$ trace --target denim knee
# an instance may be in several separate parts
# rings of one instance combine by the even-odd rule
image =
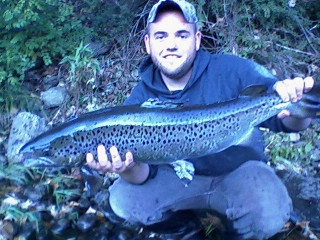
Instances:
[[[272,168],[263,163],[256,161],[251,161],[242,165],[236,170],[228,175],[224,181],[223,186],[225,193],[227,194],[230,205],[226,212],[227,218],[231,221],[235,231],[242,235],[244,239],[266,239],[279,232],[289,219],[292,208],[292,203],[286,188],[279,178],[277,177]]]

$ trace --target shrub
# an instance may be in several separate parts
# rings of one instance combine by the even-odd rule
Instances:
[[[21,83],[24,78],[24,73],[33,67],[44,64],[49,65],[66,54],[74,49],[82,40],[90,38],[93,34],[92,30],[82,25],[81,21],[77,18],[73,11],[73,6],[61,1],[49,0],[1,0],[0,17],[0,37],[2,40],[0,44],[0,95],[4,97],[0,100],[0,104],[4,102],[5,94],[18,91]]]
[[[292,77],[292,74],[309,75],[316,74],[320,75],[319,64],[320,35],[319,20],[320,11],[318,6],[319,0],[303,1],[290,1],[286,0],[274,1],[261,0],[247,1],[238,1],[234,0],[220,1],[209,1],[201,0],[197,4],[204,36],[204,46],[213,52],[222,52],[233,53],[245,57],[254,59],[261,64],[266,65],[269,69],[274,68],[278,76],[282,78],[287,77]],[[289,5],[289,2],[296,2],[293,4]]]

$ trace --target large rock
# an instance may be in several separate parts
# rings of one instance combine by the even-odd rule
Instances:
[[[21,147],[31,139],[35,137],[44,131],[49,130],[45,120],[34,114],[27,112],[20,112],[13,120],[8,142],[7,155],[9,162],[16,162],[19,160],[18,153]]]
[[[69,99],[69,95],[67,91],[64,87],[61,87],[57,86],[59,87],[55,87],[48,89],[48,90],[41,93],[41,98],[44,103],[45,106],[49,108],[58,107],[62,105],[63,103]]]
[[[282,179],[288,190],[290,197],[292,198],[294,211],[301,217],[303,221],[307,221],[310,222],[310,226],[316,229],[320,229],[320,183],[320,178],[315,176],[305,176],[290,170],[281,170],[277,171],[277,175]]]

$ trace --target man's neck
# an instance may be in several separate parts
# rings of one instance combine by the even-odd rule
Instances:
[[[191,77],[192,71],[192,69],[190,69],[184,76],[178,79],[174,79],[170,78],[165,75],[161,73],[162,78],[169,91],[172,91],[183,90],[187,84]]]

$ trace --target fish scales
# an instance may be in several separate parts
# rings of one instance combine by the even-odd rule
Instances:
[[[77,165],[82,161],[85,153],[90,152],[95,153],[97,145],[102,144],[108,148],[114,145],[118,147],[119,151],[123,156],[127,151],[132,151],[136,161],[154,164],[169,163],[177,160],[193,158],[221,151],[226,148],[237,144],[243,140],[253,127],[292,105],[290,102],[283,102],[275,93],[257,97],[244,97],[223,103],[200,106],[187,106],[171,108],[146,108],[138,106],[124,106],[109,108],[86,114],[63,124],[39,136],[25,145],[21,150],[25,157],[36,156],[52,157],[49,163]],[[320,94],[315,90],[312,94]]]

